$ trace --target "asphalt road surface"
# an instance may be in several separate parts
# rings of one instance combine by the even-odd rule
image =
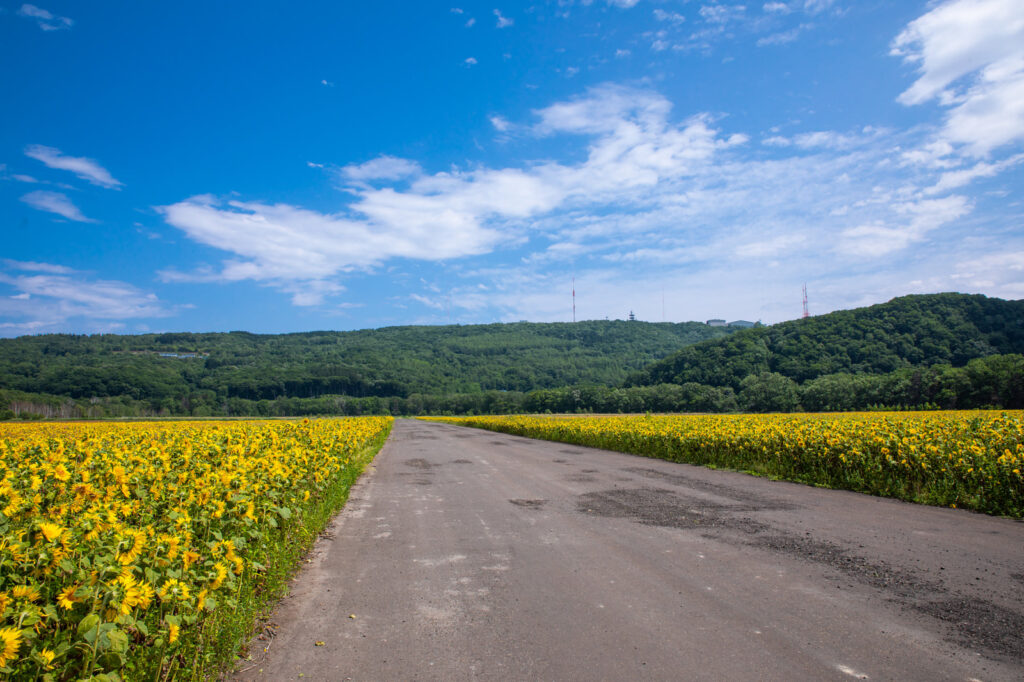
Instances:
[[[399,419],[389,440],[311,556],[238,673],[238,680],[1024,680],[1024,523],[763,479],[744,475],[446,425]]]

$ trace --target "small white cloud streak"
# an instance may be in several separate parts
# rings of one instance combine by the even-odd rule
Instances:
[[[666,22],[677,25],[686,21],[685,16],[676,12],[670,12],[660,9],[656,9],[652,12],[655,19],[659,21]]]
[[[94,223],[98,221],[87,218],[73,202],[65,194],[57,192],[38,190],[27,194],[21,197],[21,201],[36,209],[56,214],[73,221],[87,223]]]
[[[493,13],[496,18],[496,28],[505,28],[510,27],[514,25],[514,20],[503,16],[499,9],[494,9]]]
[[[57,16],[46,10],[30,4],[23,4],[17,13],[20,16],[27,18],[36,20],[39,27],[44,31],[54,31],[70,29],[74,23],[72,19],[65,17]]]
[[[98,186],[115,189],[121,187],[122,183],[117,180],[104,168],[95,161],[87,158],[66,156],[58,149],[42,145],[30,145],[25,150],[25,155],[41,162],[50,168],[69,171],[73,173],[80,178]]]
[[[421,174],[421,167],[413,161],[386,155],[373,159],[362,164],[346,166],[340,169],[340,173],[346,179],[353,181],[371,181],[378,180],[393,181]]]

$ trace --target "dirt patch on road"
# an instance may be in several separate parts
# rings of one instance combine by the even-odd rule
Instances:
[[[403,464],[408,467],[423,470],[428,470],[435,466],[425,459],[421,458],[416,458],[414,459],[406,460]]]

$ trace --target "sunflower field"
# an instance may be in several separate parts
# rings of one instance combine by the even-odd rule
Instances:
[[[681,462],[734,469],[787,480],[902,499],[922,503],[966,508],[987,513],[1020,518],[1024,516],[1024,415],[1021,411],[935,411],[813,414],[572,417],[494,416],[438,419],[448,422],[530,437],[577,444]]]
[[[288,421],[0,424],[0,678],[57,680],[188,679],[214,676],[231,665],[239,646],[247,640],[255,617],[276,597],[301,554],[345,500],[351,484],[389,434],[391,417]]]

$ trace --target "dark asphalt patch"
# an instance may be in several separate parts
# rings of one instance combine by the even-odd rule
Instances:
[[[544,499],[510,499],[509,502],[517,506],[532,509],[539,509],[548,501]]]
[[[660,471],[656,469],[641,467],[630,467],[622,469],[623,471],[663,481],[677,486],[691,488],[751,505],[751,510],[763,511],[772,510],[788,510],[798,508],[788,503],[784,503],[766,496],[757,495],[748,491],[740,491],[728,486],[695,479],[682,475],[672,474]]]
[[[671,490],[648,488],[638,489],[616,489],[587,493],[577,497],[577,509],[582,512],[609,517],[630,519],[643,524],[679,528],[692,528],[702,522],[704,516]]]
[[[571,482],[583,483],[594,482],[598,480],[597,478],[591,475],[580,473],[582,474],[573,474],[565,477],[565,480]]]
[[[421,458],[416,458],[414,459],[406,460],[403,464],[408,467],[424,470],[430,470],[433,466],[430,462],[425,459]]]
[[[974,646],[978,644],[1018,661],[1024,661],[1024,616],[1008,609],[984,600],[956,598],[936,602],[917,604],[915,608],[950,625],[953,638],[965,645]]]
[[[935,582],[921,580],[907,572],[898,570],[881,563],[871,562],[835,544],[788,534],[757,535],[747,544],[805,560],[826,565],[862,583],[889,593],[904,600],[919,598],[922,594],[929,595],[943,593],[944,589]]]
[[[453,464],[472,464],[474,463],[470,460],[466,459],[458,459],[450,461]]]

